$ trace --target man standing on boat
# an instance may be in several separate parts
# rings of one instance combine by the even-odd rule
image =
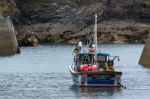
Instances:
[[[82,42],[80,41],[79,40],[78,44],[74,49],[73,53],[77,54],[78,53],[81,51],[82,46]]]
[[[82,46],[82,42],[80,40],[78,43],[78,47],[81,51]]]

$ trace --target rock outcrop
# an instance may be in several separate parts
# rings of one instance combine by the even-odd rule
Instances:
[[[148,34],[150,30],[150,0],[15,0],[17,12],[16,10],[15,13],[12,18],[16,28],[19,34],[17,39],[23,39],[24,35],[26,35],[30,32],[34,32],[36,37],[38,37],[39,42],[46,42],[63,43],[65,42],[70,43],[74,43],[79,40],[84,38],[87,33],[91,33],[93,30],[94,18],[94,14],[97,13],[98,15],[98,36],[99,42],[104,43],[144,43],[146,38],[148,37]]]
[[[19,40],[19,45],[22,46],[38,46],[39,45],[39,41],[37,37],[33,34],[28,34],[30,35],[26,35],[23,39]]]
[[[5,17],[10,16],[11,18],[18,13],[16,12],[19,11],[16,6],[16,4],[14,0],[0,0],[0,12],[2,12],[2,15]]]

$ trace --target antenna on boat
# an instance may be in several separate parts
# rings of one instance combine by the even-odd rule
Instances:
[[[94,32],[94,38],[95,50],[95,60],[97,60],[97,14],[95,14],[95,26],[94,30],[95,34]]]

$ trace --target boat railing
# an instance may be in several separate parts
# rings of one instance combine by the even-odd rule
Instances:
[[[113,60],[118,59],[119,62],[120,60],[119,56],[109,56],[108,59],[110,60],[111,57],[112,59],[111,60],[115,61]]]

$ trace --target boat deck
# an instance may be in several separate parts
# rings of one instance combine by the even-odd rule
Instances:
[[[70,67],[70,71],[71,70],[73,74],[78,74],[76,75],[83,74],[118,74],[122,75],[122,72],[118,71],[99,71],[101,70],[93,71],[76,71],[71,68],[73,67]]]

